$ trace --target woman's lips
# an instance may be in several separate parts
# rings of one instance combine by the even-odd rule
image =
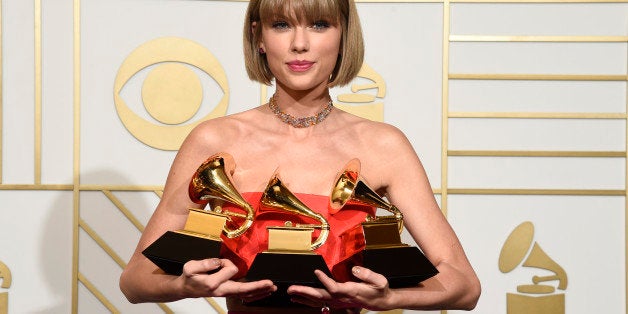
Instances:
[[[292,61],[287,63],[288,67],[293,71],[297,72],[301,72],[306,71],[313,66],[314,62],[308,61],[302,61],[298,60],[296,61]]]

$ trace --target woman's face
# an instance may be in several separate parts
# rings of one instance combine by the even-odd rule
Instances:
[[[286,88],[293,90],[310,90],[322,85],[326,86],[338,59],[341,37],[341,30],[335,21],[304,21],[298,22],[296,18],[280,18],[271,19],[267,22],[262,23],[262,37],[260,46],[265,52],[269,67],[277,82]]]

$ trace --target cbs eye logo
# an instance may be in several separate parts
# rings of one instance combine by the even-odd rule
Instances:
[[[189,132],[202,121],[226,115],[229,97],[229,90],[226,75],[221,65],[208,49],[190,40],[173,37],[165,37],[146,42],[134,50],[125,60],[119,68],[114,84],[114,101],[117,113],[126,129],[136,138],[145,144],[158,149],[167,150],[177,150]],[[150,118],[142,117],[129,107],[121,95],[121,90],[134,75],[151,66],[141,88],[141,99],[144,107]],[[203,86],[199,77],[192,67],[196,68],[210,76],[223,92],[223,96],[213,110],[195,121],[189,121],[199,112],[203,99]]]

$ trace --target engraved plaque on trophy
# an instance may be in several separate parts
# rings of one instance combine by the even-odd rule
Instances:
[[[365,240],[365,248],[356,260],[361,260],[363,266],[383,275],[388,279],[390,288],[415,286],[424,280],[436,275],[438,271],[419,249],[401,242],[400,233],[403,227],[403,215],[395,206],[388,203],[378,195],[359,177],[360,163],[358,159],[352,159],[338,176],[330,197],[330,212],[335,213],[348,203],[358,203],[384,209],[392,213],[392,216],[382,216],[368,217],[366,222],[362,223]]]
[[[303,285],[317,287],[324,287],[314,274],[314,270],[319,269],[331,277],[331,273],[321,255],[313,251],[323,245],[327,238],[329,231],[329,224],[323,216],[313,211],[304,204],[282,184],[281,180],[275,175],[270,180],[261,199],[261,203],[268,208],[304,216],[317,220],[321,224],[309,225],[299,225],[288,221],[282,226],[267,227],[269,233],[268,242],[268,250],[257,254],[248,272],[245,277],[247,281],[252,281],[264,279],[271,279],[279,289],[270,296],[264,299],[249,304],[255,306],[268,306],[295,305],[290,302],[290,297],[285,290],[291,285]],[[321,230],[317,239],[312,242],[312,235],[315,229]]]
[[[233,185],[231,175],[235,167],[235,163],[230,155],[225,153],[220,153],[210,157],[201,164],[193,176],[189,185],[189,196],[193,202],[204,205],[213,199],[223,202],[229,202],[242,208],[245,213],[223,212],[219,206],[210,211],[192,208],[191,207],[183,230],[168,231],[145,249],[142,253],[165,272],[174,275],[181,275],[184,264],[191,260],[200,260],[208,258],[219,257],[222,245],[221,232],[230,238],[242,235],[251,225],[253,221],[254,210],[242,197]],[[226,227],[225,223],[230,216],[235,216],[244,218],[242,225],[235,229],[231,230]]]

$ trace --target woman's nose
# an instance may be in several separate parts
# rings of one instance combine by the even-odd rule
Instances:
[[[309,43],[308,39],[307,28],[305,27],[298,27],[295,29],[294,36],[292,42],[292,51],[296,52],[300,52],[307,51],[309,48]]]

